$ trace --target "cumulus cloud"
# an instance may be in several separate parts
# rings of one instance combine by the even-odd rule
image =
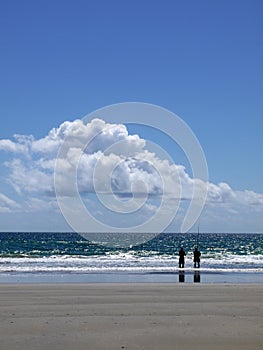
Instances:
[[[0,140],[0,150],[6,151],[8,152],[19,153],[23,153],[27,152],[27,151],[26,147],[22,144],[21,143],[17,143],[7,139],[2,139],[4,140]]]
[[[224,183],[220,183],[217,185],[210,183],[208,185],[208,200],[212,202],[219,202],[223,203],[235,200],[236,196],[234,192],[228,184]]]
[[[160,196],[164,194],[164,183],[166,189],[165,194],[172,200],[177,198],[179,194],[182,199],[192,199],[194,185],[202,192],[204,186],[208,185],[207,203],[236,203],[263,207],[263,195],[248,191],[239,192],[235,191],[226,183],[213,184],[213,183],[204,184],[201,180],[191,178],[182,165],[172,164],[167,160],[161,159],[155,154],[146,150],[146,141],[137,135],[129,135],[125,125],[117,124],[110,124],[100,119],[95,119],[85,125],[80,119],[72,122],[66,121],[57,128],[53,128],[46,136],[37,140],[33,136],[15,135],[13,140],[0,140],[0,150],[11,153],[13,158],[4,164],[9,170],[8,181],[19,194],[27,194],[33,196],[45,196],[50,199],[55,198],[54,179],[54,173],[55,165],[57,170],[56,175],[61,192],[66,196],[72,196],[72,191],[68,184],[74,180],[77,184],[80,194],[97,192],[106,194],[110,193],[121,197],[140,196],[146,193],[150,196]],[[2,210],[16,209],[16,204],[1,195]],[[146,203],[150,209],[155,208],[152,204]],[[35,199],[33,208],[37,206],[38,201]]]
[[[37,193],[48,194],[53,193],[53,177],[52,172],[47,172],[40,166],[38,166],[38,161],[29,161],[23,162],[23,159],[17,159],[17,158],[9,162],[5,162],[5,164],[10,170],[10,174],[7,180],[12,186],[18,194],[29,193]]]
[[[255,193],[254,191],[250,191],[246,190],[244,191],[238,191],[235,193],[237,198],[239,202],[243,203],[243,205],[249,205],[258,207],[259,206],[263,206],[263,194]]]

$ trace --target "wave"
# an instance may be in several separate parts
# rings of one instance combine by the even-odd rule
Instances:
[[[29,272],[36,273],[113,273],[119,273],[123,272],[128,273],[171,273],[178,272],[178,257],[173,255],[159,256],[160,255],[140,256],[129,253],[108,254],[103,256],[63,255],[55,255],[44,257],[21,256],[19,257],[4,257],[0,258],[0,273],[25,273]],[[220,254],[219,253],[212,255],[202,255],[201,268],[197,270],[204,272],[256,272],[263,273],[263,255],[248,255]],[[187,272],[196,271],[193,267],[192,256],[190,256],[186,259],[185,270]]]

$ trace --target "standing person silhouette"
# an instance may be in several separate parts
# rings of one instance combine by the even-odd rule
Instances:
[[[184,268],[185,260],[186,253],[185,252],[182,246],[179,252],[179,268]]]
[[[198,267],[199,269],[200,267],[200,258],[201,254],[199,250],[198,251],[198,247],[196,247],[194,251],[194,268]]]

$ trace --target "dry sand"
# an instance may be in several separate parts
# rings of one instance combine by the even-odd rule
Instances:
[[[105,350],[132,349],[164,350],[173,349],[201,349],[205,350],[222,349],[226,350],[237,349],[263,349],[263,285],[222,285],[182,284],[90,284],[14,285],[0,284],[0,349],[4,350],[57,349],[55,350],[101,349]]]

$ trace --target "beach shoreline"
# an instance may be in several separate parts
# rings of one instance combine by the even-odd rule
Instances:
[[[250,284],[263,284],[263,272],[241,272],[211,271],[182,269],[183,270],[171,272],[162,271],[143,273],[126,272],[96,273],[55,273],[39,273],[35,272],[23,273],[13,272],[0,274],[0,284],[35,284],[33,283],[57,284],[78,283],[76,284],[89,283],[170,283],[174,283],[174,284],[183,282],[187,284],[197,283],[206,284],[243,284],[241,283]]]
[[[180,348],[189,349],[240,349],[262,349],[263,339],[262,335],[263,293],[263,284],[208,284],[166,283],[124,283],[46,284],[0,284],[1,349],[7,350],[16,349],[22,350],[26,349],[43,350],[47,348],[59,350],[75,349],[114,350],[119,349],[140,350],[167,350]]]

